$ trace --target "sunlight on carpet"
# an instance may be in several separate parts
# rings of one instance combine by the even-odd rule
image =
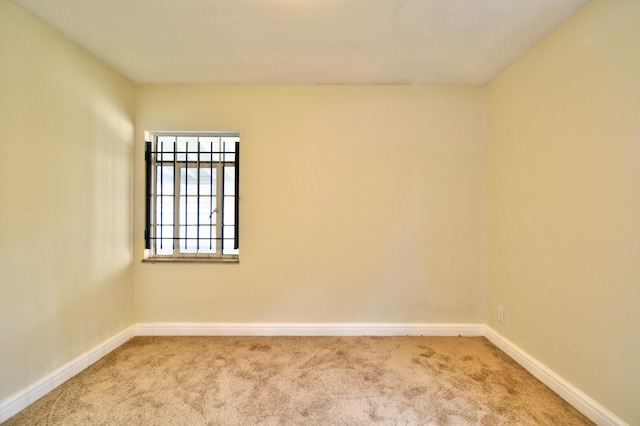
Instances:
[[[364,424],[407,425],[587,425],[590,421],[483,337],[136,337],[6,422],[5,426],[26,425],[85,425],[89,424],[144,425],[218,425],[360,425]]]

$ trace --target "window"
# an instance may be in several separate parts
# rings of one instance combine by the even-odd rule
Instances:
[[[145,232],[147,260],[154,261],[168,260],[177,261],[237,261],[239,253],[239,133],[217,132],[149,132],[146,145],[146,175],[147,183],[146,228]]]

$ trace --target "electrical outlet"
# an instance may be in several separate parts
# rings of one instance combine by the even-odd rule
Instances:
[[[497,318],[499,322],[504,323],[504,311],[503,307],[499,306],[498,307],[498,314]]]

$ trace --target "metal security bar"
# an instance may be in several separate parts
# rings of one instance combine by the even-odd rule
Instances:
[[[239,247],[239,135],[235,133],[209,132],[205,133],[188,133],[156,132],[150,134],[150,140],[146,144],[146,175],[147,181],[145,245],[153,258],[238,258]]]

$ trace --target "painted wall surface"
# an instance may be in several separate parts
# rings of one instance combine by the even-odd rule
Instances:
[[[0,1],[0,401],[6,398],[116,334],[133,323],[132,217],[133,117],[135,110],[135,90],[132,84],[10,2]]]
[[[135,237],[136,315],[137,322],[416,322],[480,322],[483,256],[484,154],[483,89],[471,87],[387,87],[383,86],[259,87],[171,86],[139,86],[136,118]],[[143,264],[144,196],[144,130],[238,130],[241,136],[241,161],[240,264]]]
[[[488,85],[488,286],[486,311],[488,324],[630,424],[640,424],[640,243],[640,54],[640,2],[633,0],[600,1],[594,0],[556,32]],[[497,305],[505,307],[505,321],[502,325],[496,319]]]

